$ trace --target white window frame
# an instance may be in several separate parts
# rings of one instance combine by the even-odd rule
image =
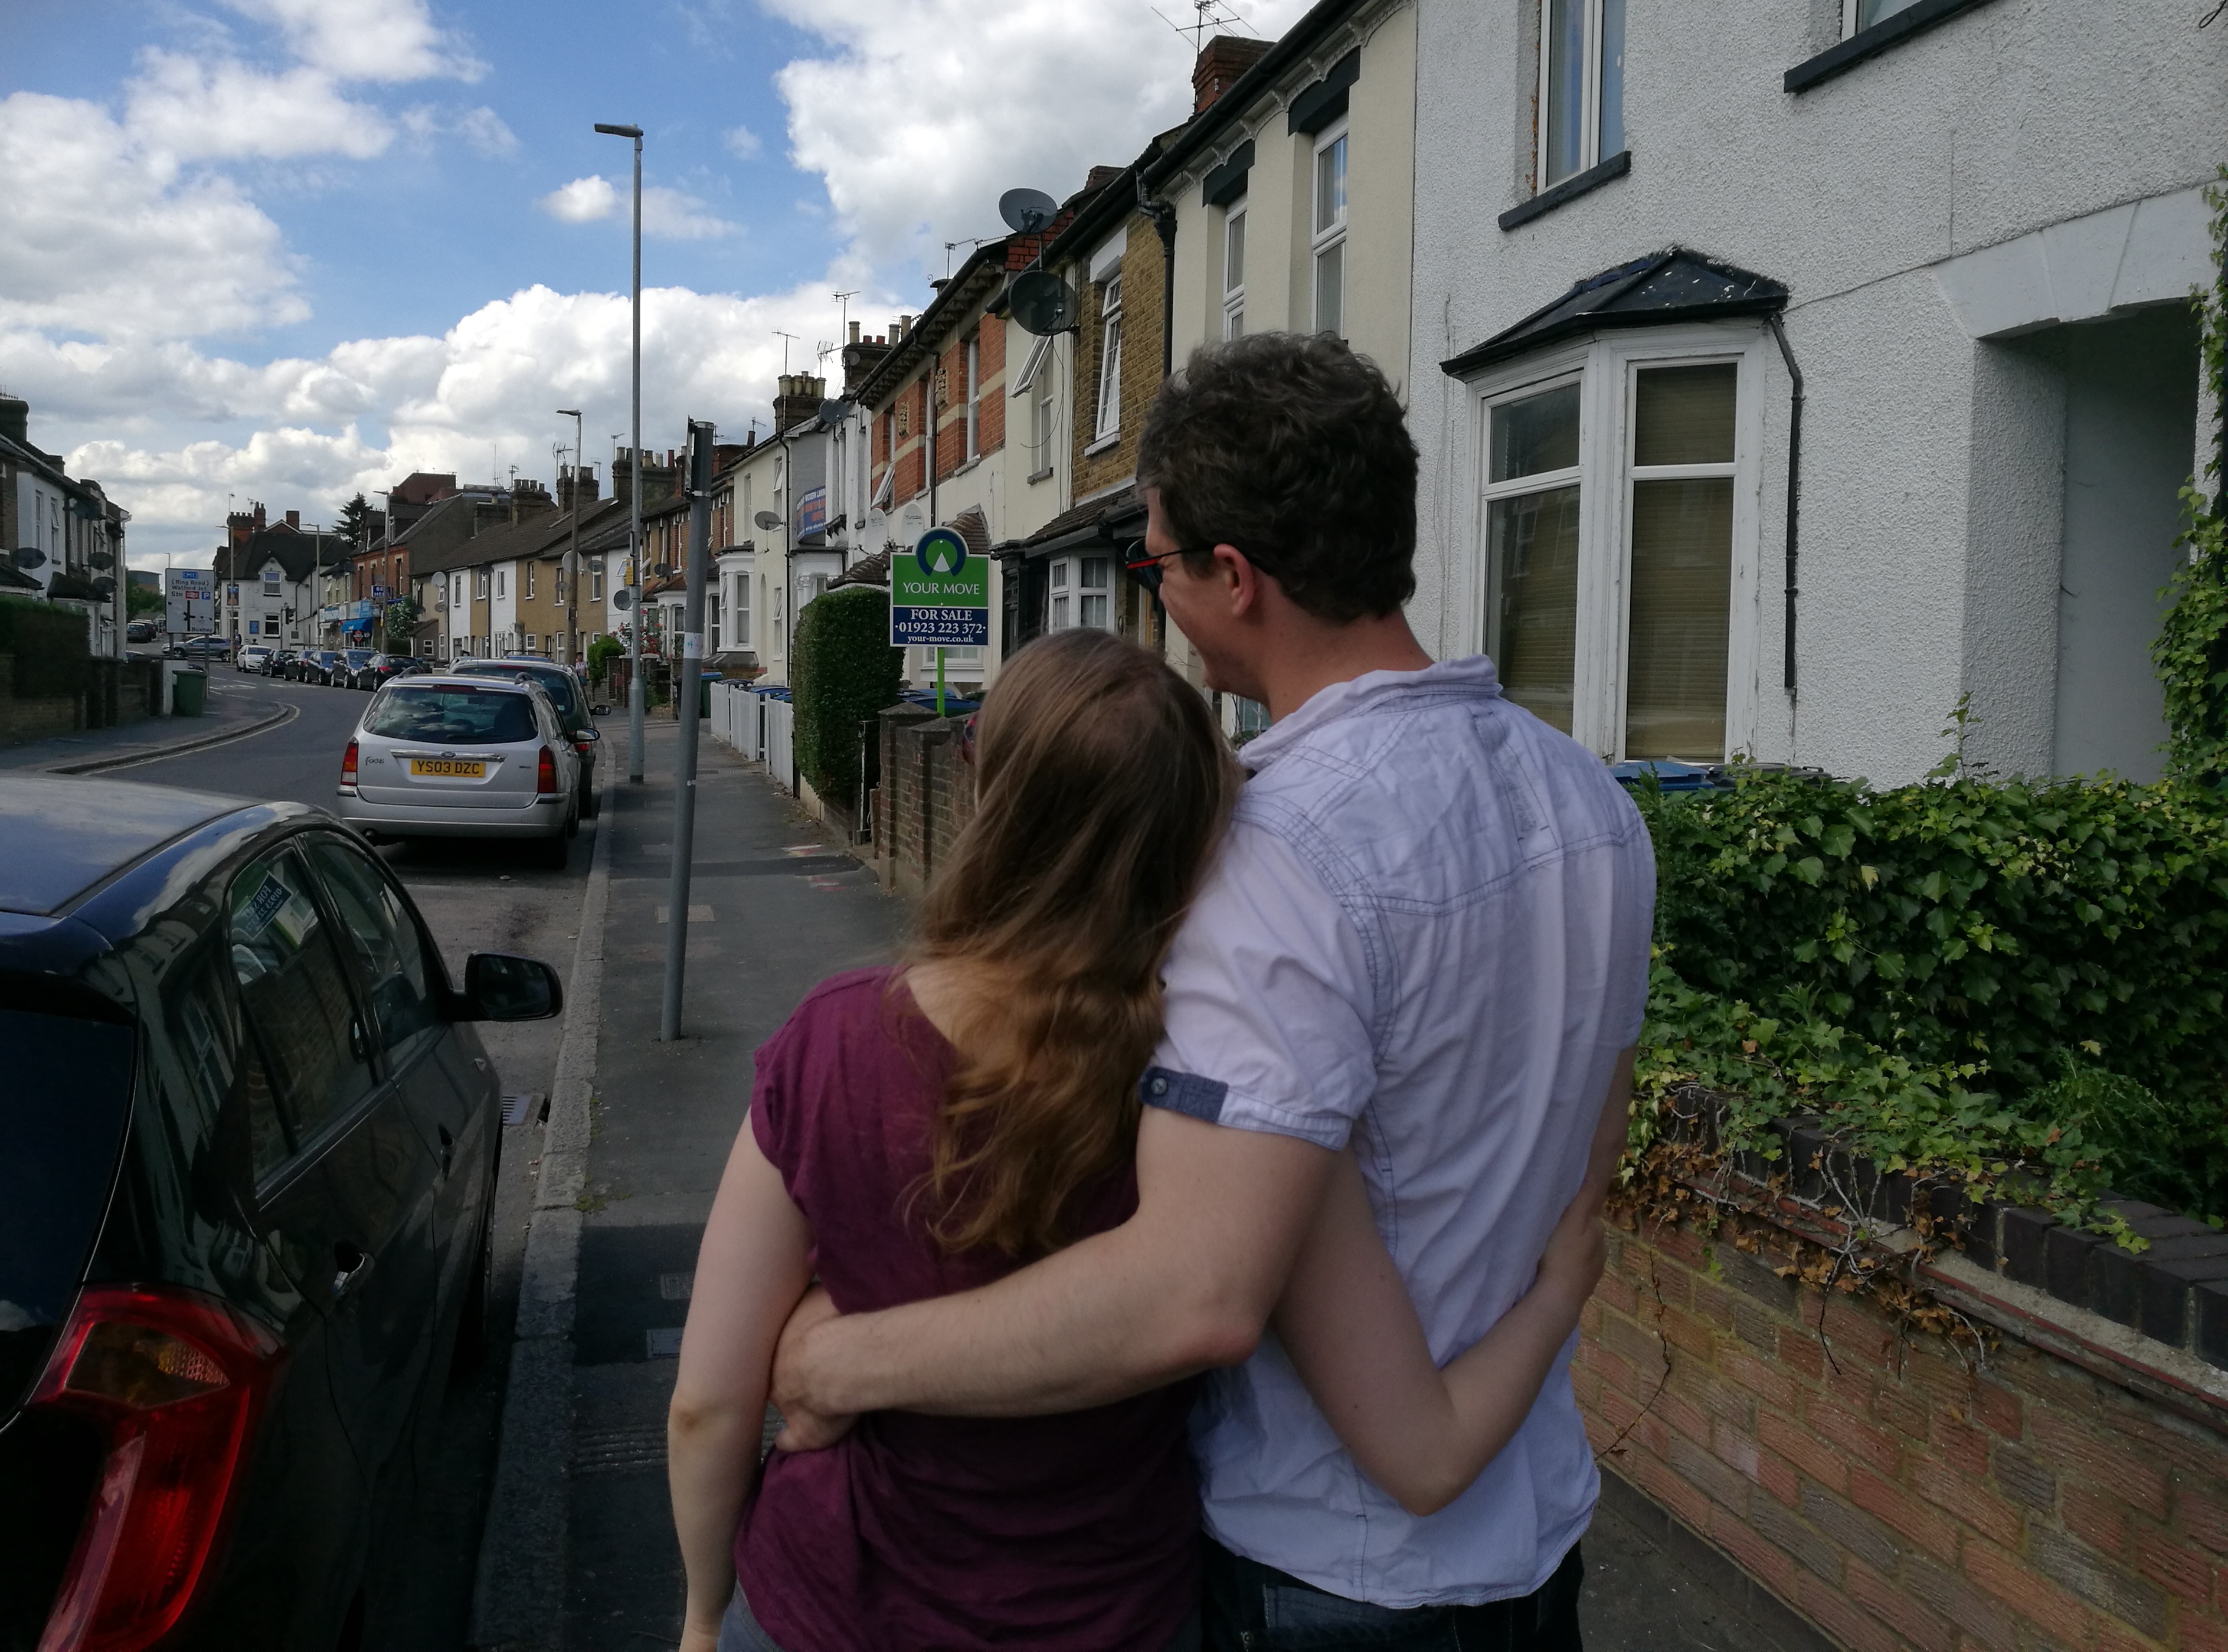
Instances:
[[[1770,343],[1759,324],[1736,321],[1628,330],[1492,368],[1466,384],[1474,439],[1460,445],[1459,485],[1476,507],[1464,514],[1463,546],[1453,581],[1465,651],[1485,651],[1491,576],[1488,523],[1491,500],[1578,483],[1579,547],[1572,712],[1572,736],[1608,761],[1623,761],[1629,615],[1634,388],[1640,368],[1732,362],[1737,364],[1732,570],[1727,649],[1726,752],[1752,751],[1761,724],[1761,663],[1767,646],[1760,575],[1763,424]],[[1498,483],[1486,483],[1491,407],[1575,381],[1581,384],[1578,466]],[[1725,473],[1722,465],[1649,467],[1637,478]]]
[[[499,567],[494,571],[495,583],[493,595],[496,599],[507,599],[507,569]]]
[[[1862,31],[1860,23],[1861,0],[1842,0],[1841,37],[1846,40]],[[1900,0],[1892,10],[1873,19],[1875,25],[1917,3],[1918,0]]]
[[[1308,164],[1308,211],[1310,231],[1309,275],[1310,292],[1310,331],[1330,331],[1343,339],[1350,331],[1344,300],[1352,286],[1341,253],[1339,282],[1338,327],[1329,330],[1322,326],[1322,297],[1320,267],[1322,257],[1334,247],[1342,247],[1347,243],[1351,207],[1351,155],[1347,119],[1341,118],[1316,134]],[[1344,145],[1341,195],[1336,218],[1328,226],[1316,226],[1319,196],[1318,172],[1324,153]]]
[[[601,602],[605,597],[605,565],[604,556],[599,555],[590,558],[590,601]]]
[[[1623,113],[1624,106],[1622,62],[1618,67],[1619,120],[1616,147],[1605,147],[1602,142],[1604,14],[1612,5],[1623,16],[1629,0],[1567,0],[1581,15],[1582,34],[1578,152],[1570,170],[1558,177],[1549,177],[1548,125],[1552,83],[1556,67],[1550,21],[1553,0],[1539,0],[1539,71],[1534,179],[1535,191],[1542,191],[1590,169],[1626,147]],[[1846,14],[1852,15],[1856,0],[1843,0]],[[1628,16],[1623,25],[1629,34]]]
[[[266,599],[279,597],[282,593],[283,572],[276,564],[266,566],[261,573],[262,595]]]
[[[1117,268],[1099,288],[1099,349],[1097,400],[1094,423],[1094,442],[1107,441],[1119,435],[1121,407],[1122,317],[1121,275]]]
[[[734,582],[736,602],[733,626],[734,647],[746,650],[755,648],[752,626],[752,574],[746,569]]]
[[[1222,336],[1226,342],[1242,335],[1245,323],[1245,259],[1247,223],[1247,199],[1242,194],[1224,209],[1221,268]],[[1234,236],[1239,252],[1239,272],[1236,282],[1231,281],[1231,252]]]
[[[1053,559],[1047,572],[1047,631],[1090,628],[1115,632],[1119,629],[1114,599],[1120,586],[1115,550],[1109,546],[1100,550],[1080,551]],[[1087,587],[1082,583],[1085,560],[1101,560],[1106,563],[1106,584]],[[1082,603],[1094,598],[1105,601],[1105,618],[1103,624],[1092,624],[1082,618]],[[1069,604],[1065,619],[1058,618],[1054,603],[1064,599]]]
[[[981,399],[980,341],[979,335],[970,335],[964,343],[965,403],[965,459],[970,462],[980,458],[980,402]]]

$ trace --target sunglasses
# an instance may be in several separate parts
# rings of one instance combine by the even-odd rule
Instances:
[[[1163,565],[1168,559],[1191,554],[1182,548],[1156,554],[1146,553],[1143,539],[1129,542],[1124,550],[1124,567],[1157,599],[1161,593],[1163,576]],[[1258,572],[1272,574],[1273,571],[1258,557],[1242,552]]]

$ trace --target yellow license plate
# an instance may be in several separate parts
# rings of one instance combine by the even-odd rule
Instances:
[[[477,778],[485,777],[485,761],[442,759],[413,759],[409,761],[413,777],[456,777]]]

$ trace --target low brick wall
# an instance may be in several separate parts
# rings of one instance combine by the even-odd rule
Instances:
[[[1995,1343],[1984,1353],[1919,1331],[1875,1298],[1801,1284],[1776,1271],[1791,1262],[1790,1229],[1750,1216],[1704,1238],[1695,1226],[1642,1222],[1636,1232],[1612,1232],[1610,1268],[1585,1316],[1572,1379],[1603,1463],[1837,1642],[1861,1652],[2063,1648],[2089,1652],[2228,1652],[2228,1382],[2200,1361],[1956,1255],[1919,1267],[1914,1282]]]
[[[908,896],[920,895],[975,810],[973,774],[960,754],[958,736],[964,718],[937,719],[921,708],[901,705],[881,714],[878,778],[873,797],[874,855],[886,887]]]

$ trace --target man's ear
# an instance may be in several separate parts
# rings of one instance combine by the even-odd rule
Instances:
[[[1217,579],[1223,586],[1232,618],[1245,617],[1258,609],[1261,594],[1261,575],[1239,550],[1229,544],[1217,544],[1212,550]]]

